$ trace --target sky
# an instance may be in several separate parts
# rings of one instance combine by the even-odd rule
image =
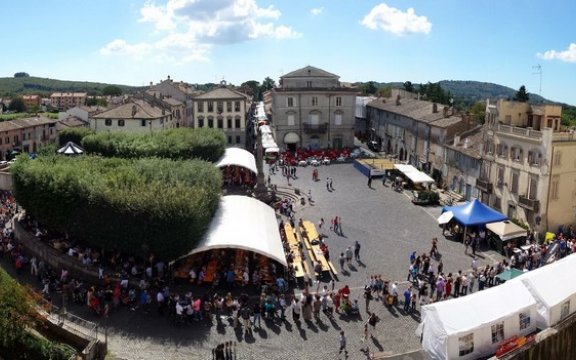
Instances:
[[[525,84],[529,93],[540,94],[548,99],[576,105],[576,27],[573,22],[576,6],[575,0],[404,0],[388,1],[354,0],[61,0],[48,2],[40,0],[20,0],[2,8],[0,26],[4,46],[0,60],[0,77],[11,77],[17,72],[26,72],[31,75],[62,80],[92,81],[137,86],[147,85],[167,78],[190,83],[226,82],[238,85],[249,80],[263,81],[267,76],[278,82],[280,76],[309,65],[337,74],[343,82],[411,82],[416,84],[444,80],[471,80],[496,83],[516,89]]]

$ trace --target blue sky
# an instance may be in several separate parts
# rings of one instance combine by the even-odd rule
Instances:
[[[277,81],[280,76],[309,64],[339,75],[342,81],[411,81],[415,84],[443,80],[473,80],[497,83],[517,89],[524,84],[530,93],[539,93],[540,78],[535,67],[540,64],[542,71],[541,96],[576,105],[576,27],[573,22],[576,6],[575,0],[540,1],[536,0],[414,0],[381,1],[363,0],[111,0],[62,0],[51,2],[31,0],[13,1],[2,9],[0,31],[3,35],[4,50],[0,62],[0,76],[8,77],[21,70],[37,76],[66,80],[96,81],[130,85],[146,85],[151,81],[155,83],[169,75],[174,79],[194,83],[218,82],[222,79],[237,85],[248,80],[262,81],[267,75]]]

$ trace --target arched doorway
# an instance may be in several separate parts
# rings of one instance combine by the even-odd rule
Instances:
[[[315,150],[321,148],[320,139],[318,135],[312,135],[311,137],[310,135],[309,145],[310,149],[311,149]]]
[[[289,132],[284,135],[284,139],[283,140],[286,147],[289,151],[296,151],[297,146],[300,142],[300,138],[298,134],[294,132]]]

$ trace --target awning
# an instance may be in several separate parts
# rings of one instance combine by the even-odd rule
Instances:
[[[284,143],[289,144],[293,144],[298,143],[300,142],[300,138],[299,135],[293,132],[288,132],[290,133],[286,133],[284,137]]]
[[[524,274],[524,272],[515,268],[510,268],[512,269],[506,270],[496,276],[496,278],[503,282],[507,281]]]
[[[277,147],[270,147],[272,148],[267,148],[265,151],[265,153],[273,153],[278,152],[281,150]]]
[[[222,158],[216,163],[216,167],[223,167],[233,165],[239,166],[248,169],[257,175],[257,170],[256,163],[254,155],[247,151],[243,149],[239,148],[227,148]]]
[[[435,180],[423,172],[420,171],[411,165],[399,164],[395,164],[394,167],[400,171],[414,183],[434,183]]]
[[[199,242],[198,246],[182,258],[201,252],[219,249],[241,249],[258,253],[278,262],[287,267],[287,263],[274,209],[260,201],[246,196],[236,195],[223,196],[219,207],[203,239]]]
[[[454,216],[453,212],[451,211],[447,211],[443,213],[437,219],[439,224],[442,225],[448,223]]]
[[[527,233],[525,229],[509,221],[503,221],[501,222],[490,223],[486,225],[486,228],[500,237],[504,241],[523,236],[527,236]]]

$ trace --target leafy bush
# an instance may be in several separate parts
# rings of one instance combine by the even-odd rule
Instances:
[[[94,156],[68,157],[53,155],[31,160],[23,159],[12,166],[15,197],[18,202],[32,215],[48,226],[95,246],[135,253],[151,251],[168,261],[180,256],[192,249],[204,234],[219,204],[221,184],[221,173],[213,164],[199,160],[170,160],[154,158],[134,159],[105,158]]]
[[[81,143],[83,138],[94,133],[91,129],[84,127],[80,127],[74,128],[65,129],[59,132],[59,143],[61,147],[68,142],[71,141],[78,145],[82,144]]]
[[[88,154],[99,154],[106,157],[139,158],[153,156],[178,160],[197,158],[215,162],[224,154],[226,141],[225,135],[219,129],[201,128],[197,129],[183,128],[177,128],[154,133],[136,134],[132,133],[110,132],[100,133],[83,137],[82,145]]]
[[[32,303],[31,299],[22,287],[0,267],[0,346],[8,346],[24,338],[26,334],[26,327],[33,325],[34,317]]]

